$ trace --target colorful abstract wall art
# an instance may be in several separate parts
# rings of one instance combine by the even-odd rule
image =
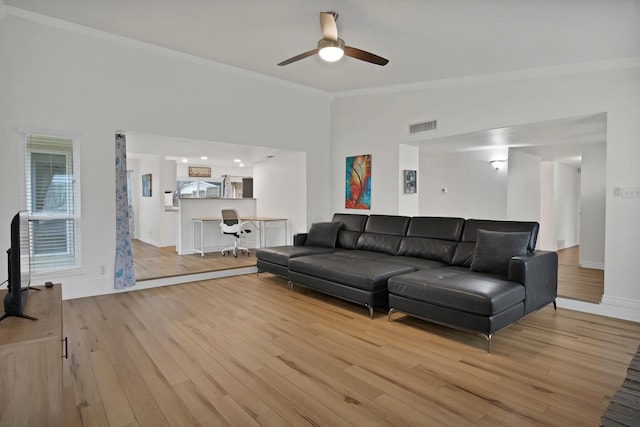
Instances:
[[[345,202],[345,208],[352,209],[370,209],[371,203],[371,155],[359,155],[346,158]]]

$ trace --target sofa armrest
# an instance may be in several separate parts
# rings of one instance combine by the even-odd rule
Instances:
[[[293,245],[296,246],[304,246],[308,235],[308,233],[297,233],[299,234],[294,234],[293,239]]]
[[[552,251],[536,251],[526,256],[514,257],[510,260],[509,271],[509,280],[520,283],[524,285],[526,294],[525,299],[525,315],[544,306],[554,301],[557,296],[558,264],[557,253]]]

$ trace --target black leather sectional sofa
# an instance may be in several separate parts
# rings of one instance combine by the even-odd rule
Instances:
[[[487,338],[489,348],[493,334],[528,314],[556,301],[557,292],[557,256],[555,252],[535,250],[539,224],[535,222],[481,220],[450,217],[413,217],[380,215],[335,214],[331,223],[313,224],[309,232],[294,236],[294,245],[260,249],[256,252],[258,272],[265,271],[288,278],[290,287],[299,285],[368,307],[372,319],[375,307],[389,308],[388,319],[397,311],[426,320],[466,330],[479,332]]]

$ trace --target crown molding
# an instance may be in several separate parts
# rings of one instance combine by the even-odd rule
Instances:
[[[6,14],[59,29],[84,35],[98,39],[165,56],[171,58],[203,66],[214,68],[221,71],[240,76],[286,87],[312,94],[330,98],[330,93],[315,88],[262,74],[197,56],[118,35],[56,18],[0,3],[0,18],[2,18],[2,12],[3,8]]]
[[[331,93],[333,98],[339,98],[407,92],[468,85],[550,77],[598,72],[636,68],[640,68],[640,56],[591,62],[543,67],[496,73],[460,77],[404,84],[365,88]]]

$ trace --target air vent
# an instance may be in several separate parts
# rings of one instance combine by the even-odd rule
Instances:
[[[409,133],[412,134],[428,131],[435,130],[437,127],[437,120],[434,120],[430,121],[419,123],[409,125]]]

